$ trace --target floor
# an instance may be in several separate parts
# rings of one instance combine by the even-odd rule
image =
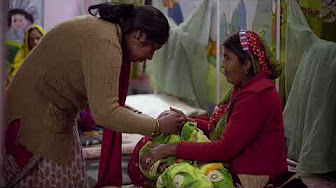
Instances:
[[[87,172],[88,180],[90,187],[94,187],[98,179],[99,159],[101,149],[100,145],[102,137],[101,131],[93,134],[92,133],[88,134],[82,133],[80,136],[83,146],[83,152],[86,159],[86,168]],[[123,133],[122,136],[122,163],[123,175],[122,173],[123,181],[123,185],[130,185],[131,183],[130,179],[127,172],[127,166],[130,159],[130,156],[135,146],[142,137],[142,135],[136,134],[127,134]],[[92,144],[95,143],[97,144]]]
[[[91,187],[95,187],[93,186],[97,183],[98,177],[98,170],[99,164],[98,159],[92,159],[87,161],[86,162],[86,167],[88,179],[89,185]],[[128,162],[130,159],[130,155],[123,155],[122,158],[122,167],[123,171],[122,173],[123,181],[123,185],[126,187],[133,187],[129,185],[132,183],[127,173],[127,168]]]

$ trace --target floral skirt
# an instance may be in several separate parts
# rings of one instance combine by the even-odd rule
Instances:
[[[74,127],[73,132],[74,137],[73,142],[74,142],[73,146],[71,150],[71,154],[72,158],[71,163],[64,165],[59,164],[54,161],[50,160],[34,155],[30,159],[28,163],[22,167],[18,164],[15,158],[10,154],[6,153],[4,157],[5,182],[7,187],[61,187],[65,188],[69,187],[73,188],[78,187],[82,188],[84,187],[88,187],[88,183],[86,173],[85,164],[85,160],[82,152],[82,148],[78,133],[77,128]],[[10,126],[20,126],[21,122],[19,121],[13,121]]]

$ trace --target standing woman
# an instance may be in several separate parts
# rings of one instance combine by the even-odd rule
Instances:
[[[127,92],[130,66],[130,62],[141,62],[152,58],[154,52],[162,47],[168,41],[169,26],[165,16],[158,10],[150,6],[144,6],[135,8],[131,5],[116,5],[107,3],[90,7],[89,11],[94,15],[93,10],[100,16],[81,16],[60,24],[47,33],[33,51],[28,55],[10,84],[7,91],[7,118],[6,147],[7,151],[5,158],[6,187],[16,186],[21,187],[87,187],[85,164],[75,122],[76,114],[89,104],[94,120],[99,124],[110,130],[107,136],[110,140],[112,156],[120,157],[121,140],[120,132],[137,133],[147,135],[160,132],[167,133],[172,133],[177,131],[186,118],[173,112],[166,116],[155,119],[132,111],[124,107]],[[114,168],[118,171],[119,167],[110,164],[109,168]]]

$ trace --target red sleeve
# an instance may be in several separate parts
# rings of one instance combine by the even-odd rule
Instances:
[[[218,161],[227,161],[231,160],[253,140],[257,136],[263,125],[264,120],[266,116],[262,108],[262,104],[259,103],[260,99],[256,94],[246,93],[237,100],[227,126],[225,130],[222,135],[220,140],[210,142],[206,143],[184,142],[179,142],[177,149],[177,158],[189,160],[193,160],[205,162]]]
[[[195,119],[197,123],[197,127],[203,131],[205,133],[203,134],[209,135],[208,122],[207,120],[201,119],[195,118],[197,119]]]

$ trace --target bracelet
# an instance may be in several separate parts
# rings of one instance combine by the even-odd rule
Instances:
[[[156,125],[154,130],[151,135],[154,137],[158,135],[160,132],[160,124],[158,120],[159,119],[155,119]]]

